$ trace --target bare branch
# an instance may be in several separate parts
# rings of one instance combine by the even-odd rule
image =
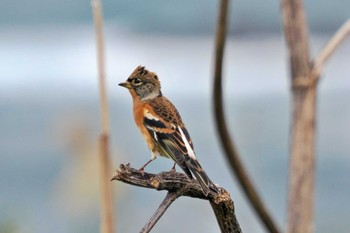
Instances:
[[[216,217],[222,233],[241,233],[240,227],[235,215],[234,204],[229,193],[224,189],[220,187],[218,193],[211,191],[205,196],[198,182],[194,179],[190,179],[182,173],[168,172],[164,172],[157,174],[145,173],[133,168],[129,164],[125,165],[121,164],[119,170],[117,170],[115,176],[113,176],[112,180],[118,180],[125,183],[141,187],[159,190],[165,190],[173,194],[168,194],[169,197],[164,200],[162,205],[158,208],[165,208],[164,211],[158,209],[149,222],[154,221],[154,225],[171,203],[178,197],[183,196],[202,199],[209,200]]]
[[[216,127],[227,159],[242,188],[251,204],[260,218],[260,219],[268,231],[272,233],[277,233],[279,231],[277,226],[268,212],[253,185],[240,159],[238,152],[230,135],[228,129],[224,115],[223,98],[222,93],[222,65],[227,28],[228,0],[222,0],[221,3],[216,35],[215,59],[214,86],[213,95],[215,119]]]
[[[207,198],[216,195],[212,190],[208,193],[208,197],[205,196],[199,184],[196,180],[192,180],[188,178],[185,174],[176,172],[163,172],[156,174],[149,173],[140,171],[137,169],[132,168],[129,164],[125,165],[121,164],[119,168],[114,175],[111,180],[116,180],[136,186],[153,189],[160,190],[158,191],[164,190],[172,192],[175,192],[186,187],[185,191],[180,195],[191,197],[210,200]]]
[[[314,66],[312,71],[313,77],[319,77],[325,63],[328,59],[335,51],[340,45],[350,34],[350,19],[344,23],[327,43],[317,56],[315,57],[314,62]]]
[[[168,208],[182,193],[184,189],[183,187],[182,189],[180,189],[176,192],[168,192],[165,198],[159,207],[151,218],[141,230],[140,233],[147,233],[151,231],[151,230]]]

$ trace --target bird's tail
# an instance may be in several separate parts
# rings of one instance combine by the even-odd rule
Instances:
[[[193,159],[191,158],[185,162],[190,171],[191,171],[198,181],[206,197],[210,191],[211,190],[215,192],[218,192],[218,188],[216,186],[209,178],[205,172],[202,168],[198,161],[199,160]]]

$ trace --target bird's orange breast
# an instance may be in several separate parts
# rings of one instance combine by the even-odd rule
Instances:
[[[151,151],[155,152],[156,148],[155,148],[153,140],[147,129],[143,124],[144,114],[145,109],[149,109],[149,107],[146,103],[139,101],[138,100],[134,98],[133,105],[133,109],[134,119],[136,124],[140,130],[145,139],[148,146]]]

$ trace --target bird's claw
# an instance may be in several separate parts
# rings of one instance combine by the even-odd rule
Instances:
[[[144,168],[140,168],[139,171],[143,177],[145,174]]]

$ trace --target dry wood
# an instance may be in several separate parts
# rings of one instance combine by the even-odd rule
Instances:
[[[287,218],[287,233],[311,233],[313,230],[313,214],[314,180],[314,162],[315,122],[316,100],[316,90],[315,85],[308,85],[313,83],[310,74],[310,69],[307,27],[302,0],[282,0],[282,10],[285,35],[289,51],[292,83],[293,107],[293,113],[291,130],[290,155],[289,192]]]
[[[125,165],[121,164],[119,170],[117,170],[115,176],[113,176],[112,180],[118,180],[125,183],[141,187],[159,190],[165,190],[169,192],[166,198],[146,225],[141,232],[147,232],[149,231],[144,231],[148,225],[154,226],[164,212],[177,197],[184,196],[202,199],[209,200],[216,217],[222,233],[241,233],[241,230],[235,214],[234,204],[229,193],[223,188],[219,187],[219,194],[212,191],[209,192],[208,196],[205,196],[198,182],[192,178],[192,180],[182,173],[172,172],[164,172],[157,174],[145,173],[133,168],[129,164]]]
[[[154,226],[165,212],[172,203],[180,196],[184,189],[185,188],[181,189],[180,189],[176,192],[168,192],[165,198],[158,208],[155,212],[154,214],[146,224],[140,231],[140,233],[147,233],[151,231]]]
[[[293,116],[291,129],[290,158],[289,189],[287,219],[287,233],[309,233],[313,232],[314,179],[315,155],[316,101],[316,90],[321,71],[326,61],[350,32],[350,21],[346,22],[330,40],[318,55],[313,63],[309,61],[309,55],[307,27],[302,0],[282,0],[282,10],[285,35],[289,51],[292,83],[293,107]]]

